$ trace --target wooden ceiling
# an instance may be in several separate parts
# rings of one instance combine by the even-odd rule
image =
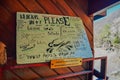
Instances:
[[[81,18],[84,24],[86,32],[87,32],[88,37],[91,47],[92,50],[93,48],[93,30],[92,17],[87,16],[88,6],[88,0],[1,0],[0,3],[0,41],[1,41],[6,44],[7,48],[7,54],[9,59],[15,60],[16,58],[16,12],[28,12],[44,14],[50,14],[61,15],[72,16],[76,16]],[[54,76],[67,73],[73,73],[81,71],[87,69],[91,68],[92,66],[85,62],[83,66],[78,66],[66,68],[52,69],[49,68],[49,66],[33,67],[29,68],[25,68],[9,70],[5,70],[4,73],[4,80],[34,80],[39,78],[41,80],[46,77]],[[87,75],[81,75],[83,76],[79,76],[62,79],[60,80],[88,80],[88,77]],[[12,64],[13,65],[17,65],[8,61],[7,65]],[[90,80],[90,77],[89,79]]]

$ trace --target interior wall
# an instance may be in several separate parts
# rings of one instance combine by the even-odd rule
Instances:
[[[81,18],[84,24],[87,35],[90,43],[91,49],[93,49],[93,23],[91,18],[87,15],[88,9],[88,1],[86,0],[11,0],[1,0],[0,3],[0,41],[4,42],[6,44],[7,48],[7,54],[10,59],[15,60],[16,58],[16,36],[16,12],[31,12],[43,14],[50,14],[59,15],[72,16],[76,16]],[[46,77],[58,75],[67,73],[78,72],[83,70],[86,68],[92,68],[92,66],[86,66],[90,64],[86,63],[82,66],[78,66],[66,68],[54,69],[53,70],[48,67],[50,66],[38,67],[28,68],[11,70],[6,70],[4,73],[6,78],[4,79],[7,80],[29,80],[38,78],[42,78],[41,79]],[[85,75],[82,76],[78,76],[73,78],[68,78],[62,80],[87,80]],[[8,63],[6,64],[9,64],[9,60]],[[15,65],[12,63],[11,63],[11,64]]]

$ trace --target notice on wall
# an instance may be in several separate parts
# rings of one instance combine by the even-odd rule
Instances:
[[[89,58],[93,56],[92,53],[87,37],[82,20],[78,17],[63,16],[44,14],[33,13],[17,12],[16,21],[17,21],[16,32],[16,50],[17,60],[17,64],[38,63],[43,62],[51,62],[49,61],[55,59],[72,58]]]

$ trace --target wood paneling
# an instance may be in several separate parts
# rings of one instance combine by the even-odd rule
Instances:
[[[38,73],[40,75],[42,76],[40,77],[48,77],[53,76],[58,74],[56,73],[47,66],[43,66],[41,67],[37,67],[31,68]]]
[[[16,12],[28,12],[44,14],[64,15],[67,16],[76,16],[81,18],[85,26],[86,34],[87,32],[88,38],[92,49],[93,47],[93,23],[91,19],[88,15],[87,17],[88,4],[88,0],[11,0],[1,0],[0,3],[0,41],[3,41],[7,46],[7,51],[8,57],[10,57],[15,60],[16,58],[16,22]],[[36,67],[19,69],[9,70],[4,72],[5,78],[5,80],[27,80],[36,79],[40,79],[48,77],[53,76],[70,73],[73,73],[81,71],[88,67],[88,65],[88,63],[84,63],[84,66],[86,67],[80,66],[72,67],[68,68],[50,69],[49,66]],[[64,80],[86,80],[87,75],[83,76],[79,76],[63,79]],[[89,66],[89,67],[93,67],[91,66]],[[8,63],[10,62],[9,60]],[[16,65],[15,63],[14,65]]]
[[[6,9],[4,9],[4,8],[1,4],[0,7],[0,15],[1,13],[0,18],[0,23],[4,29],[5,31],[6,29],[7,33],[13,33],[12,30],[13,32],[12,28],[8,27],[9,23],[12,24],[10,19],[12,18],[12,17]]]
[[[72,73],[70,69],[68,68],[55,68],[57,69],[53,69],[59,74],[63,74]]]
[[[61,13],[59,9],[54,5],[56,4],[53,4],[51,0],[37,0],[38,3],[45,9],[47,13],[52,14],[56,14],[60,15]]]
[[[20,77],[22,78],[20,79],[26,80],[30,80],[40,78],[39,76],[35,74],[35,73],[28,68],[24,68],[22,69],[16,69],[12,70],[14,74],[15,74]]]
[[[15,75],[11,72],[7,70],[5,70],[4,73],[4,80],[22,80],[22,78],[19,78],[19,77]]]
[[[24,7],[25,8],[29,11],[32,12],[42,13],[46,13],[46,12],[39,4],[39,3],[34,0],[19,0],[19,1]]]
[[[67,15],[72,16],[76,16],[74,12],[72,10],[67,4],[64,0],[59,1],[61,0],[53,0],[53,3],[58,5],[55,6],[59,8],[58,9],[63,13],[63,15],[69,16]]]

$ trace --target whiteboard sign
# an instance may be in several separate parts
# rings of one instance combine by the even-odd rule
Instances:
[[[77,58],[79,57],[84,58],[88,58],[92,57],[92,53],[87,37],[82,21],[79,17],[61,16],[55,15],[41,14],[35,13],[31,13],[17,12],[17,16],[16,37],[16,45],[17,63],[19,64],[34,63],[45,62],[49,62],[49,61],[54,59],[69,58]]]

